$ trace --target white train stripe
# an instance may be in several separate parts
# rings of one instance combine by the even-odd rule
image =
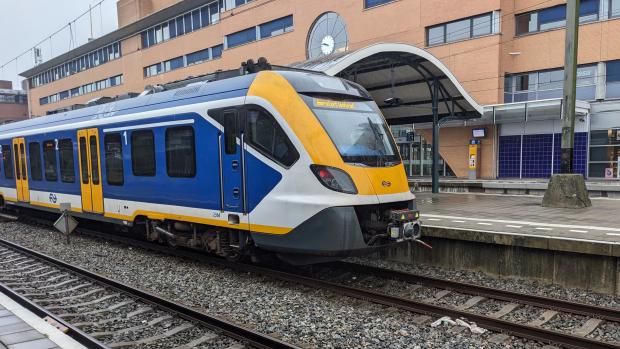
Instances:
[[[186,119],[188,120],[183,120],[164,122],[145,124],[131,126],[103,129],[103,133],[112,132],[117,132],[122,131],[135,130],[149,128],[182,125],[189,125],[194,124],[194,119]]]

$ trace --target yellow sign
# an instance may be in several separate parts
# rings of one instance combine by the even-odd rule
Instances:
[[[314,103],[316,107],[332,108],[343,109],[355,109],[355,103],[351,102],[339,101],[328,100],[322,99],[316,99],[315,98]]]
[[[477,145],[470,144],[469,147],[469,170],[477,170],[478,164],[478,153],[479,145],[475,144]]]

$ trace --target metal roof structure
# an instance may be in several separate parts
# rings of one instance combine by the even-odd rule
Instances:
[[[292,64],[291,67],[320,71],[329,75],[342,77],[359,83],[369,91],[382,110],[387,120],[392,124],[420,123],[432,121],[432,83],[438,81],[438,110],[439,118],[449,117],[461,120],[480,118],[484,109],[467,92],[459,81],[440,60],[427,51],[411,45],[399,43],[379,43],[351,52],[347,52]]]

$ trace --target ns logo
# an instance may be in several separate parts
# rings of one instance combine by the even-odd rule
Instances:
[[[55,204],[57,201],[57,197],[54,193],[50,193],[49,196],[49,200],[50,202]]]

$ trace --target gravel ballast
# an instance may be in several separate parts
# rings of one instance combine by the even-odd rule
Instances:
[[[70,245],[66,245],[64,236],[48,228],[42,228],[11,221],[0,226],[0,237],[148,291],[188,305],[214,315],[280,338],[285,341],[308,348],[542,348],[542,344],[511,337],[506,342],[496,343],[488,342],[495,333],[475,334],[464,331],[456,331],[450,326],[431,328],[428,322],[422,325],[415,325],[416,314],[401,311],[332,294],[328,292],[277,281],[264,277],[238,272],[87,237],[73,236]],[[451,278],[468,277],[468,272],[450,271],[432,267],[414,266],[417,270],[409,270],[433,276]],[[587,299],[599,304],[609,297],[580,291],[581,295],[574,295],[574,299]],[[571,295],[572,291],[550,286],[547,295],[557,289],[557,295]],[[539,292],[543,285],[536,285],[531,292]],[[391,263],[380,262],[381,266],[395,266]],[[491,281],[477,275],[476,280]],[[620,304],[616,298],[613,305]]]

